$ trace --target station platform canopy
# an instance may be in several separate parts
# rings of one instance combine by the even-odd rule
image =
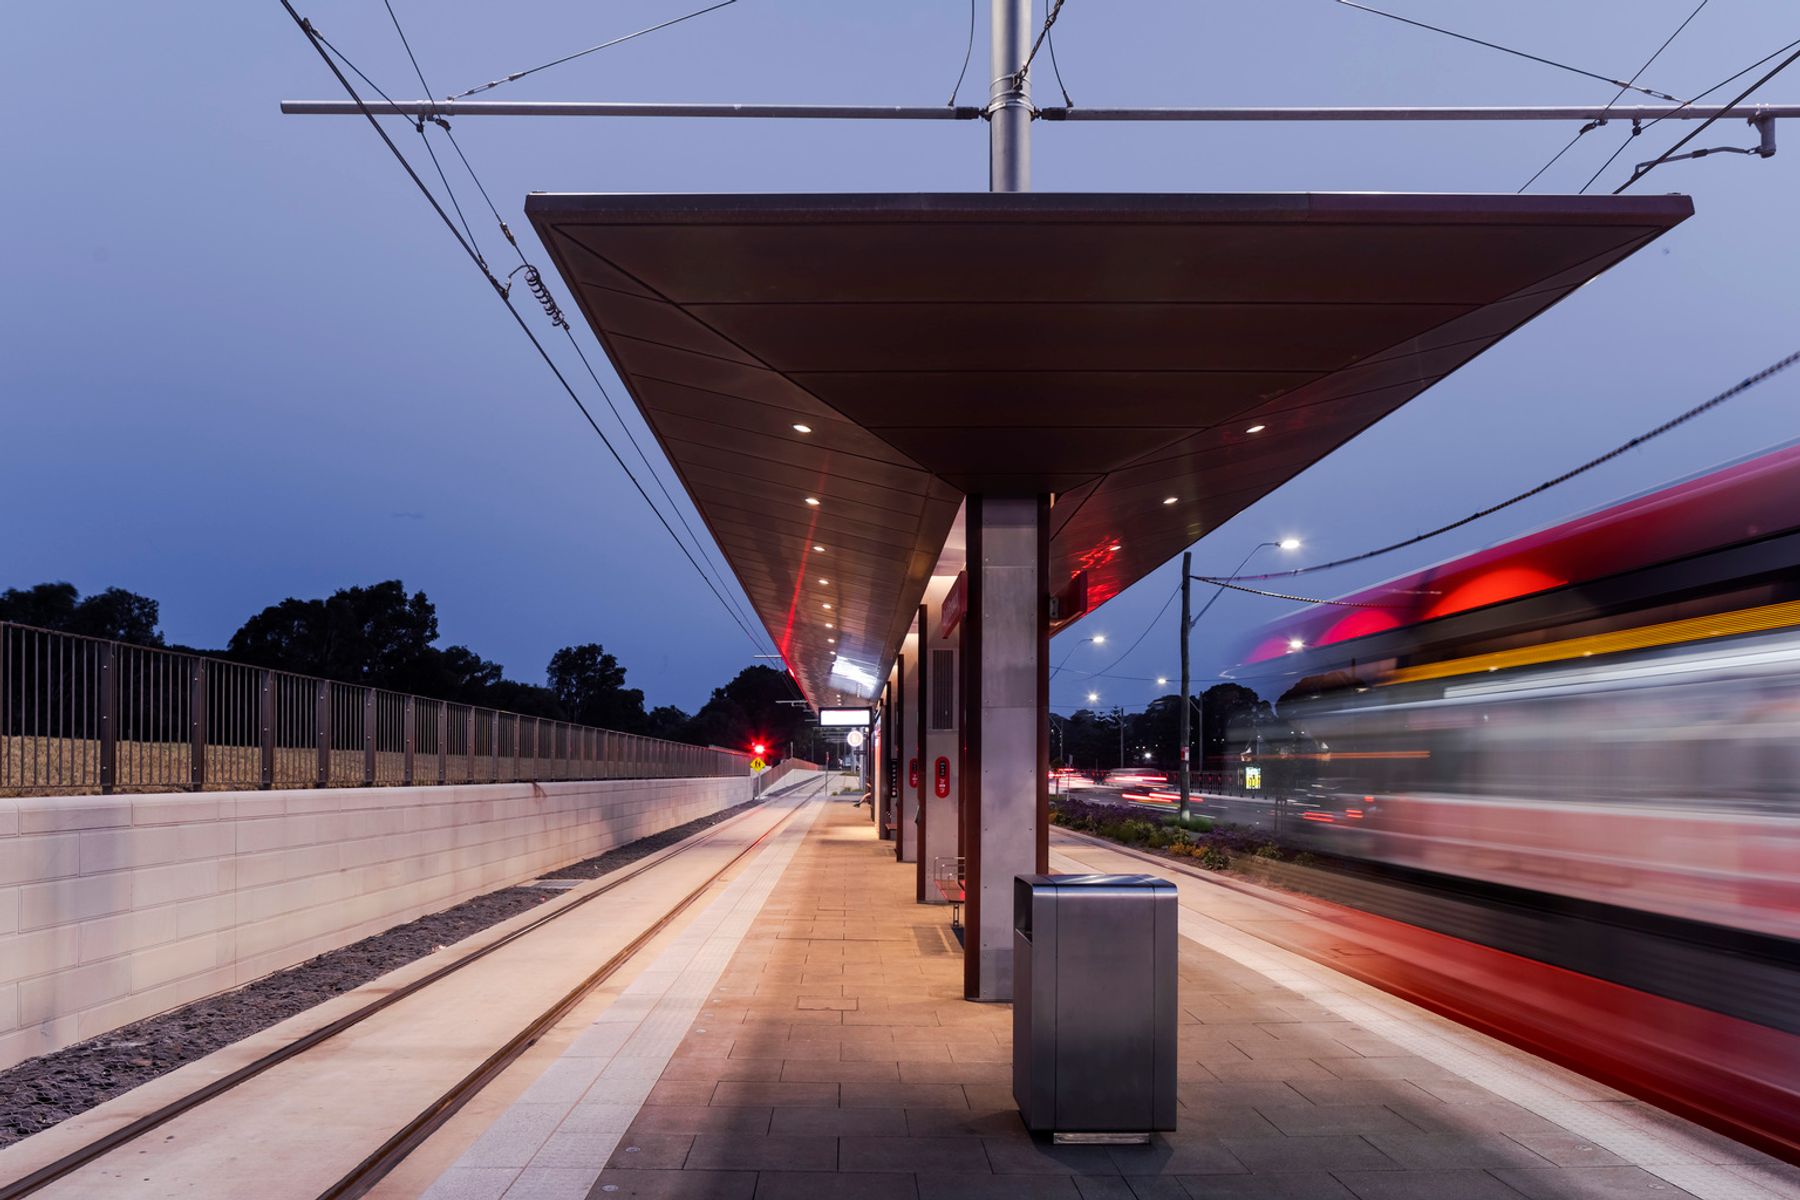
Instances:
[[[806,695],[815,705],[866,703],[880,688],[967,494],[1050,495],[1050,579],[1086,572],[1090,603],[1104,601],[1692,213],[1689,198],[1372,194],[953,194],[684,195],[531,194],[525,211]]]

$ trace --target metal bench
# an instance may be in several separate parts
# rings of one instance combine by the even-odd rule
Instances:
[[[960,930],[962,926],[960,912],[966,898],[965,883],[965,859],[961,857],[944,857],[934,860],[933,883],[940,896],[950,905],[952,912],[952,928]]]

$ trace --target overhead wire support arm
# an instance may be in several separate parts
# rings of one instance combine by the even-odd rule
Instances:
[[[915,105],[737,104],[695,103],[496,101],[433,100],[395,101],[383,111],[405,116],[475,117],[480,116],[685,118],[835,119],[866,120],[977,120],[985,114],[983,108],[972,106]],[[360,116],[361,111],[353,102],[337,100],[292,100],[281,102],[281,112],[288,115]]]
[[[1161,122],[1464,122],[1634,120],[1705,120],[1732,113],[1753,122],[1758,118],[1800,118],[1800,104],[1758,104],[1737,106],[1721,105],[1428,106],[1358,107],[1039,107],[1035,118],[1052,121]],[[383,102],[381,112],[410,117],[566,117],[944,121],[983,119],[987,111],[975,106],[912,105],[734,104],[583,101],[443,101],[426,99]],[[362,112],[353,102],[338,100],[282,100],[279,110],[286,115],[357,116]]]

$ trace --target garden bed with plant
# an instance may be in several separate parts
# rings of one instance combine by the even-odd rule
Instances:
[[[1317,866],[1315,855],[1285,847],[1265,833],[1219,824],[1205,816],[1191,816],[1185,821],[1173,814],[1155,813],[1122,805],[1100,804],[1069,797],[1060,797],[1050,800],[1051,823],[1076,831],[1102,837],[1141,851],[1153,853],[1208,870],[1243,870],[1264,878],[1291,873],[1280,870],[1283,864],[1306,868]]]

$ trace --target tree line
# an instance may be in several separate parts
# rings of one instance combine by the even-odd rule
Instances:
[[[219,650],[167,644],[159,628],[160,606],[155,599],[115,587],[84,596],[69,582],[51,582],[0,592],[0,621],[216,657],[252,665],[528,715],[699,744],[742,748],[760,739],[784,754],[791,742],[804,752],[811,731],[805,707],[783,703],[799,695],[786,673],[761,664],[746,667],[719,688],[691,715],[673,704],[647,708],[642,689],[628,686],[626,668],[597,641],[562,647],[549,658],[543,685],[507,678],[503,666],[462,645],[440,645],[437,610],[424,591],[408,592],[401,580],[344,588],[323,599],[287,598],[249,617]]]
[[[1122,767],[1150,766],[1163,771],[1179,767],[1181,696],[1169,694],[1152,701],[1140,712],[1080,709],[1067,716],[1052,714],[1050,752],[1054,763],[1084,771],[1099,771]],[[1258,722],[1273,723],[1276,719],[1274,708],[1251,689],[1235,683],[1218,683],[1190,699],[1190,760],[1195,770],[1218,770],[1231,752],[1241,748],[1244,729]]]

